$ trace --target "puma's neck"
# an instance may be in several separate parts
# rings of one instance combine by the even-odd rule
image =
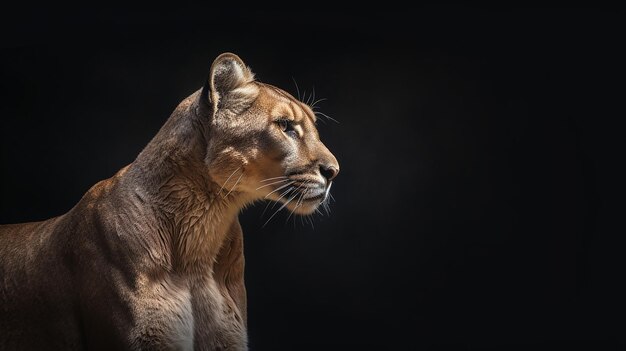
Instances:
[[[246,202],[243,194],[234,191],[229,193],[211,179],[205,160],[207,147],[207,121],[202,120],[196,112],[197,92],[182,102],[158,133],[140,154],[124,175],[127,189],[134,193],[135,200],[132,205],[144,207],[136,213],[146,218],[135,218],[130,220],[153,223],[144,234],[147,243],[167,252],[167,263],[173,270],[187,272],[198,270],[204,272],[212,268],[229,228]]]

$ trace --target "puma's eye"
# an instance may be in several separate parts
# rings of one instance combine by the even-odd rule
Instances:
[[[280,119],[276,121],[276,122],[280,129],[284,132],[288,134],[291,134],[296,135],[296,133],[292,121],[287,119]]]

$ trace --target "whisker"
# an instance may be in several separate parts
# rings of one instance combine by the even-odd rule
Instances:
[[[315,101],[311,104],[311,108],[315,108],[318,103],[328,100],[326,98],[322,98],[320,99],[319,99]]]
[[[287,206],[297,195],[297,194],[292,197],[286,202],[277,210],[274,213],[265,223],[263,226],[264,227],[268,224],[271,219],[281,210]]]
[[[283,179],[285,180],[281,180],[267,184],[261,186],[255,189],[258,190],[259,190],[265,187],[273,185],[282,183],[283,182],[288,181],[288,179]]]
[[[222,190],[231,178],[242,166],[241,166],[236,169],[231,174],[226,180],[223,184],[219,191],[218,190],[218,195],[220,195]]]
[[[270,203],[271,204],[273,203],[268,201],[266,205],[259,218],[262,218],[263,216],[266,212],[269,207]]]
[[[291,216],[293,215],[295,210],[300,206],[302,205],[302,203],[304,196],[309,190],[306,190],[300,193],[300,197],[296,203],[296,205],[294,208],[294,210],[291,210],[289,215],[286,220],[285,223],[286,224]],[[307,182],[303,183],[297,188],[293,191],[295,192],[297,191],[305,185],[306,185],[311,182],[309,181],[305,181]]]
[[[279,197],[276,201],[272,201],[271,204],[272,204],[271,209],[273,209],[275,208],[277,204],[279,204],[281,199],[291,191],[293,190],[293,187],[288,187],[285,191],[281,193]]]
[[[314,226],[313,222],[312,217],[310,214],[308,217],[307,215],[307,219],[308,219],[310,224],[311,224],[313,230],[315,229]]]
[[[309,97],[304,100],[306,101],[302,101],[304,104],[309,105],[309,103],[311,100],[312,95],[313,97],[314,91],[313,89],[313,93],[309,95]]]
[[[317,114],[315,115],[320,115],[326,117],[326,118],[331,120],[334,121],[334,122],[340,124],[338,123],[340,122],[335,119],[331,117],[324,113],[317,111],[313,113]]]
[[[290,210],[290,214],[289,215],[285,221],[285,225],[288,222],[289,218],[293,215],[295,210],[297,209],[299,205],[298,204],[300,200],[299,199],[296,203],[296,205],[293,210]],[[302,195],[300,195],[300,198],[302,198]]]
[[[288,193],[290,192],[291,188],[286,188],[288,189],[283,192],[282,192],[278,199],[277,198],[276,202],[268,202],[264,210],[261,215],[261,219],[269,207],[270,203],[272,205],[272,209],[275,207],[278,202],[279,201]]]
[[[277,191],[293,184],[294,183],[296,182],[294,181],[290,181],[292,182],[283,185],[269,193],[263,198],[267,199],[268,197],[268,196]]]
[[[324,198],[322,202],[326,202],[330,193],[331,189],[333,184],[332,181],[330,181],[327,188],[326,189],[324,196]]]
[[[295,189],[292,187],[290,187],[283,193],[281,195],[272,206],[272,210],[278,202],[289,192],[292,191],[294,192],[298,190],[305,184],[309,182],[310,181],[308,181],[303,184],[302,184]]]
[[[260,181],[260,183],[265,182],[270,180],[279,179],[283,179],[288,177],[286,176],[279,176],[277,177],[267,178]]]
[[[322,203],[322,204],[328,215],[329,217],[331,212],[330,207],[330,200],[332,199],[334,200],[331,193],[330,192],[330,186],[332,186],[332,181],[329,186],[328,193],[328,194]]]
[[[296,87],[297,91],[298,100],[301,100],[300,95],[300,91],[297,83],[294,77],[292,77],[292,81],[293,80]]]
[[[331,213],[329,205],[327,203],[323,203],[323,207],[325,210],[327,215],[330,216],[330,211]]]
[[[233,191],[238,184],[242,178],[245,172],[242,171],[241,175],[239,177],[233,186],[230,190],[224,197],[225,198],[227,198],[229,194]]]
[[[304,201],[304,196],[309,193],[310,193],[310,190],[308,189],[303,192],[302,192],[301,196],[299,200],[299,204],[297,204],[296,209],[297,207],[302,205]]]
[[[293,191],[293,187],[289,187],[282,193],[281,194],[272,207],[273,208],[274,208],[276,203],[277,203],[286,195],[291,191]]]
[[[287,218],[285,222],[285,226],[287,224],[290,218],[294,215],[296,210],[302,205],[302,200],[306,192],[307,191],[299,193],[299,197],[298,200],[297,200],[293,210],[289,211],[291,212]],[[296,227],[296,216],[293,216],[293,223],[295,229]]]

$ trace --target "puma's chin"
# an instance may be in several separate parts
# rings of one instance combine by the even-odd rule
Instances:
[[[321,198],[316,200],[303,200],[298,204],[294,204],[290,203],[286,206],[295,214],[302,215],[308,215],[313,213],[318,208],[321,203]]]

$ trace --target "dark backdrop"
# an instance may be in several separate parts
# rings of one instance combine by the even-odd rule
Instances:
[[[279,215],[263,229],[262,204],[241,214],[246,242],[246,281],[249,297],[249,333],[251,350],[346,349],[623,349],[625,345],[624,241],[621,210],[611,205],[623,156],[615,147],[622,135],[612,121],[623,116],[614,109],[623,98],[620,77],[623,12],[593,9],[484,9],[461,7],[432,7],[397,12],[322,10],[284,12],[270,10],[242,13],[240,9],[191,7],[123,12],[102,10],[77,14],[40,8],[3,13],[0,59],[0,223],[40,220],[67,212],[93,183],[110,176],[134,159],[182,99],[202,85],[211,62],[222,51],[236,52],[253,68],[259,79],[295,93],[294,78],[301,89],[326,99],[320,109],[341,123],[320,124],[321,137],[339,160],[342,170],[334,186],[331,216],[314,216],[313,225]]]

